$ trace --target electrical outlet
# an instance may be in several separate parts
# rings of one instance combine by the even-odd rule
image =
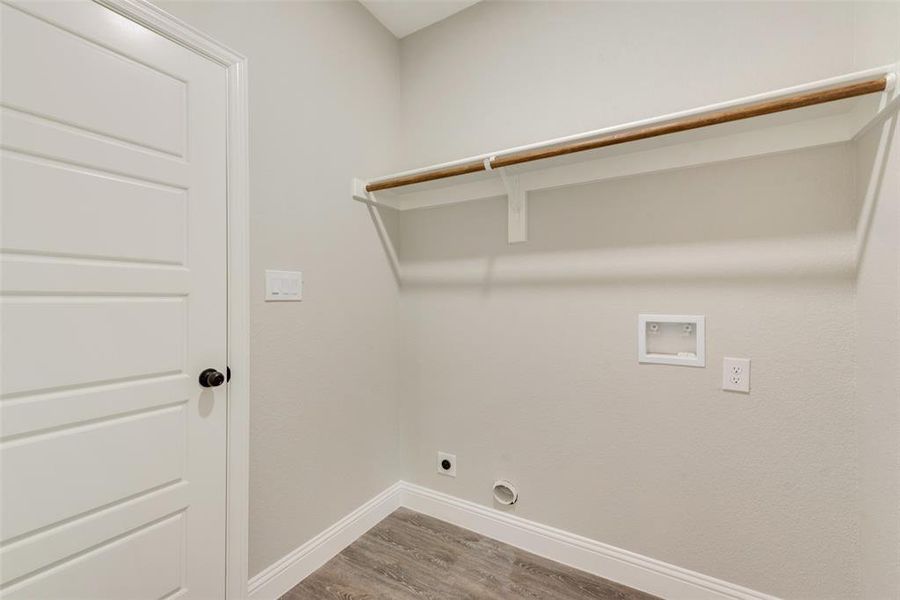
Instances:
[[[725,357],[723,361],[723,374],[722,389],[725,390],[746,393],[750,393],[750,359],[736,358]]]
[[[456,471],[457,467],[456,456],[454,455],[442,452],[437,452],[437,472],[445,476],[456,477]]]

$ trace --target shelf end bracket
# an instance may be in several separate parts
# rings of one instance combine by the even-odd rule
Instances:
[[[367,184],[364,180],[357,178],[352,178],[352,198],[358,201],[369,205],[373,205],[377,204],[373,194],[367,191],[366,188]]]
[[[370,207],[377,207],[388,208],[396,210],[403,210],[402,204],[397,198],[390,195],[385,196],[380,194],[381,198],[376,198],[375,192],[370,192],[366,190],[367,182],[358,178],[353,178],[351,193],[353,199],[362,203]]]

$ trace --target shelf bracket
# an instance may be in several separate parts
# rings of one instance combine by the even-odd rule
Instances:
[[[358,178],[354,178],[352,181],[352,198],[367,205],[377,205],[374,195],[366,190],[366,182]]]
[[[398,210],[402,208],[394,198],[376,198],[375,193],[366,190],[367,181],[357,178],[353,178],[351,193],[353,199],[371,207],[384,207]]]
[[[508,210],[508,244],[527,242],[528,238],[528,207],[527,190],[523,189],[518,176],[508,175],[505,168],[496,169],[507,192]],[[492,157],[484,160],[486,171],[495,171],[491,166]]]

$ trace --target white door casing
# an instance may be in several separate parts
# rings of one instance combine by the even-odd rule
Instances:
[[[232,174],[226,140],[231,85],[224,67],[98,4],[25,2],[2,6],[2,251],[0,411],[0,596],[7,598],[224,598],[226,582],[226,520],[233,516],[226,504],[226,434],[234,426],[225,388],[203,389],[196,377],[206,367],[226,370],[228,328],[226,262],[229,252],[226,178]]]

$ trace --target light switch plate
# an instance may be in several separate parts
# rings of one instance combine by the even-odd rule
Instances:
[[[265,301],[302,301],[302,272],[296,271],[266,270],[266,288]]]
[[[750,367],[751,359],[725,357],[723,360],[723,375],[722,390],[750,393],[750,378],[751,372]]]

